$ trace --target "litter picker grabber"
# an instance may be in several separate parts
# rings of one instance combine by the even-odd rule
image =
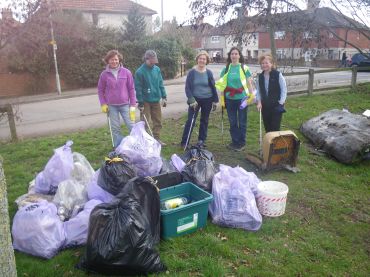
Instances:
[[[261,159],[262,157],[262,109],[260,109],[259,112],[259,147],[260,145],[259,151],[259,155]]]
[[[199,105],[198,107],[194,109],[194,113],[192,117],[190,128],[188,134],[186,142],[184,149],[185,152],[187,148],[190,140],[190,135],[191,137],[192,130],[196,115],[199,111],[200,109]]]
[[[221,131],[222,145],[224,145],[224,108],[222,105],[221,110]]]
[[[151,129],[147,119],[144,113],[142,111],[142,115],[145,121],[146,125],[147,126],[151,136],[154,137]]]
[[[109,111],[107,114],[107,119],[110,133],[112,145],[113,149],[114,147],[114,142],[112,132],[111,124],[109,115]]]

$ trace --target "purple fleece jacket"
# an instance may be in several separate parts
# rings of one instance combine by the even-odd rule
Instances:
[[[101,105],[107,104],[108,105],[121,105],[128,104],[131,106],[136,106],[136,96],[134,84],[133,77],[131,73],[128,69],[121,66],[118,71],[117,80],[107,65],[107,68],[101,73],[98,84],[98,92],[99,100]]]

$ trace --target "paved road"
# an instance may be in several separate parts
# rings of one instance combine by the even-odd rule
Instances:
[[[17,122],[17,133],[20,138],[25,138],[42,136],[99,127],[106,125],[106,116],[100,112],[100,108],[95,88],[78,91],[68,92],[63,92],[63,97],[56,99],[54,95],[46,95],[22,98],[17,100],[24,104],[15,105],[22,120]],[[163,114],[164,118],[176,118],[187,112],[186,98],[184,92],[184,86],[185,76],[179,79],[166,81],[166,88],[168,95],[168,107],[163,109]],[[350,85],[351,72],[341,72],[320,74],[315,76],[315,83],[314,88],[331,86],[346,85]],[[302,90],[307,88],[307,81],[308,77],[305,75],[287,77],[288,90],[293,91]],[[8,124],[3,119],[0,123],[0,140],[8,140],[10,136]],[[364,72],[358,73],[358,82],[370,81],[370,73]],[[210,69],[213,71],[215,76],[219,76],[222,66],[220,65],[209,65]],[[258,66],[250,66],[252,73],[260,71]],[[294,71],[307,71],[307,68],[299,68]]]

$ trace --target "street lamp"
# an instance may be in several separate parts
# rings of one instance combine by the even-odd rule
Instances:
[[[53,56],[55,68],[56,79],[56,83],[57,91],[58,95],[61,95],[61,90],[60,79],[58,69],[57,58],[56,54],[57,46],[54,36],[53,24],[51,16],[51,11],[50,7],[49,0],[47,0],[47,2],[49,9],[49,15],[50,27],[51,39],[50,43],[52,46],[53,52]]]

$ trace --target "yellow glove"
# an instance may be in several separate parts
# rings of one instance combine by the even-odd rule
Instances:
[[[104,113],[108,113],[109,107],[108,109],[108,105],[104,104],[101,106],[101,111]]]

